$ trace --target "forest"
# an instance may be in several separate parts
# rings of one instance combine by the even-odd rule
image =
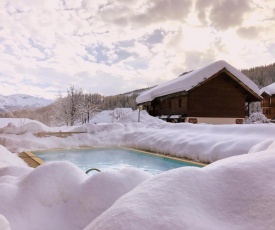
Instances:
[[[241,72],[248,77],[254,82],[257,84],[260,89],[275,82],[275,63],[267,65],[256,67],[255,67],[248,69],[242,69]]]
[[[150,89],[151,87],[136,90],[122,94],[111,96],[105,96],[95,93],[84,93],[81,88],[71,86],[67,91],[67,96],[58,95],[54,103],[45,107],[33,109],[29,108],[25,109],[4,112],[0,113],[0,117],[4,117],[27,118],[37,120],[49,126],[68,125],[73,125],[77,123],[86,123],[101,110],[112,110],[116,108],[129,108],[136,109],[136,97],[146,90]],[[257,84],[260,88],[264,87],[275,82],[275,62],[273,64],[255,67],[248,69],[243,69],[240,71]],[[254,112],[258,112],[260,109],[260,103],[253,105]]]

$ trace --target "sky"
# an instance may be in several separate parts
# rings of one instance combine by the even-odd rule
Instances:
[[[98,93],[108,96],[127,92],[132,90],[149,87],[174,78],[182,73],[200,68],[218,60],[224,60],[239,69],[249,68],[262,65],[270,64],[275,62],[275,0],[269,0],[118,0],[0,0],[0,95],[8,95],[20,93],[52,99],[55,99],[59,92],[64,93],[72,84],[85,92]]]

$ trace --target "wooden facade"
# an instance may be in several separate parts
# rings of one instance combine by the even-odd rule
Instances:
[[[246,111],[249,111],[249,103],[262,100],[259,95],[258,95],[237,79],[237,78],[224,68],[198,85],[187,91],[183,91],[168,95],[161,96],[156,98],[150,102],[142,103],[143,107],[147,110],[149,114],[153,116],[174,115],[180,115],[179,122],[184,121],[185,116],[190,118],[189,122],[196,123],[196,119],[200,117],[209,118],[235,118],[236,123],[241,122],[236,119],[243,118],[248,115]],[[274,99],[274,106],[275,104],[275,97]]]
[[[269,119],[275,119],[275,96],[274,94],[270,95],[268,93],[264,92],[261,95],[263,99],[262,102],[262,113]]]

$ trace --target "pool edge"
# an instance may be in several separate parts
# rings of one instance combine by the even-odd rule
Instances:
[[[124,148],[125,149],[138,151],[146,154],[153,155],[166,158],[173,160],[181,161],[187,163],[194,164],[192,165],[197,165],[203,167],[207,165],[209,165],[201,162],[198,162],[186,159],[173,156],[169,155],[166,155],[158,153],[150,152],[143,150],[135,149],[121,146],[120,148]]]
[[[19,159],[20,158],[30,167],[35,168],[43,164],[44,162],[44,161],[32,153],[33,152],[28,151],[24,151],[18,154]]]

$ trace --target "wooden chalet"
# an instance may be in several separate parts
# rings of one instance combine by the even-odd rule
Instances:
[[[273,83],[261,89],[260,92],[263,99],[262,102],[262,113],[269,119],[275,119],[275,83]]]
[[[168,121],[175,122],[205,123],[216,124],[223,124],[242,123],[246,116],[249,116],[249,104],[252,102],[261,101],[258,86],[238,70],[224,61],[219,61],[201,69],[191,72],[159,85],[141,94],[137,99],[137,104],[142,106],[150,115],[155,116]]]

